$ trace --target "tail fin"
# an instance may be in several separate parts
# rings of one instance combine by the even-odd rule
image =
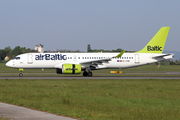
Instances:
[[[162,53],[163,51],[167,36],[168,36],[168,34],[170,27],[162,27],[156,34],[149,42],[143,49],[135,53]]]

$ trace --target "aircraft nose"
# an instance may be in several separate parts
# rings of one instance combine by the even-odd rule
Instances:
[[[8,67],[12,67],[12,62],[10,61],[6,63],[7,68]]]

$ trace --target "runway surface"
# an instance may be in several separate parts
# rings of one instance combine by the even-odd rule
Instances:
[[[60,116],[56,115],[45,112],[34,110],[27,108],[14,105],[3,103],[0,102],[0,116],[6,117],[7,118],[11,118],[17,120],[74,120],[76,119]]]
[[[66,76],[62,74],[50,73],[23,73],[23,77],[18,77],[19,73],[0,73],[0,79],[180,79],[180,72],[166,72],[162,73],[127,73],[119,74],[101,73],[96,73],[91,77],[85,77],[78,75],[72,75]]]

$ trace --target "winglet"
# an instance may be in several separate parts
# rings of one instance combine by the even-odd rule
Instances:
[[[170,27],[162,27],[156,34],[149,42],[143,49],[135,53],[162,53],[165,45],[166,39],[167,38]]]
[[[124,50],[115,57],[121,57],[125,52],[125,50]]]

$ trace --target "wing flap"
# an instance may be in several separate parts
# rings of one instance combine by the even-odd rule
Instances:
[[[101,63],[109,61],[114,57],[110,57],[112,58],[108,58],[100,59],[92,60],[81,62],[78,64],[82,64],[95,63]]]
[[[110,61],[114,58],[117,57],[121,57],[125,52],[125,50],[124,50],[116,56],[114,57],[112,57],[100,59],[91,60],[78,63],[80,64],[95,64],[102,63]]]

